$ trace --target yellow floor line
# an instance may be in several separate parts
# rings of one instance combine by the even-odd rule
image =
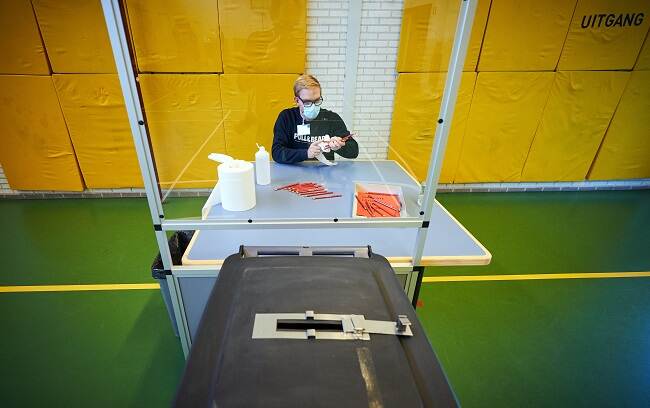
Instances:
[[[146,283],[142,284],[95,284],[73,285],[32,285],[10,286],[0,286],[0,293],[48,292],[62,292],[85,291],[97,291],[130,290],[144,290],[159,289],[159,284],[155,283]]]
[[[570,273],[548,274],[523,274],[517,275],[513,274],[507,275],[493,275],[457,276],[431,276],[422,278],[424,283],[447,282],[465,282],[488,281],[505,281],[528,280],[542,280],[565,279],[588,279],[611,278],[623,278],[650,277],[650,271],[641,271],[637,272],[615,272],[593,273]]]
[[[638,272],[617,272],[595,273],[572,273],[550,274],[491,275],[453,276],[431,276],[422,278],[424,283],[451,282],[505,281],[534,280],[575,279],[623,278],[650,277],[650,271],[640,271]],[[73,285],[31,285],[9,286],[0,286],[0,293],[54,292],[95,291],[136,290],[146,290],[159,289],[159,284],[155,283],[145,283],[141,284],[95,284]]]

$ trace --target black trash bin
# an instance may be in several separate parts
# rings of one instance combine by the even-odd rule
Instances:
[[[352,248],[266,247],[260,248],[242,247],[239,253],[226,258],[205,309],[174,404],[178,407],[314,407],[318,406],[457,407],[456,398],[412,306],[388,261],[366,248]]]
[[[172,272],[164,269],[160,253],[158,253],[153,262],[151,268],[152,277],[159,283],[162,296],[169,315],[174,332],[177,337],[179,336],[177,323],[174,313],[167,281],[167,275]],[[175,231],[168,241],[173,265],[180,265],[182,262],[182,257],[194,234],[194,231]]]

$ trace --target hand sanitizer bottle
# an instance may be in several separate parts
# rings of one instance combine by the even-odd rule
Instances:
[[[270,184],[270,158],[269,153],[265,150],[264,146],[257,145],[259,149],[255,156],[255,167],[256,181],[258,185],[266,185]]]

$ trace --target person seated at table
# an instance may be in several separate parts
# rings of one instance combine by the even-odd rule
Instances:
[[[272,158],[279,163],[296,163],[314,158],[321,153],[329,160],[334,160],[335,153],[345,158],[356,158],[358,154],[358,143],[351,137],[355,135],[350,133],[341,117],[337,113],[320,107],[323,101],[320,82],[312,75],[301,75],[296,79],[293,88],[296,107],[283,110],[278,116],[274,128],[274,138],[272,148]],[[329,149],[322,150],[320,143],[327,142]]]

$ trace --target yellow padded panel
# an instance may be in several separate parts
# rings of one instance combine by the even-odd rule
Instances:
[[[633,71],[620,102],[589,175],[589,179],[596,180],[609,179],[650,178],[650,114],[650,71]]]
[[[453,0],[405,0],[404,7],[397,67],[397,72],[440,72],[447,71],[456,28],[460,2]],[[481,45],[490,7],[491,0],[479,0],[475,16],[464,68],[465,71],[474,71],[478,62]]]
[[[50,76],[26,76],[0,75],[0,161],[11,187],[20,190],[50,190],[79,191],[83,190],[83,183],[53,83]]]
[[[221,72],[222,68],[219,38],[219,28],[217,0],[195,0],[191,1],[175,0],[127,0],[129,24],[133,40],[138,68],[142,72]]]
[[[88,188],[142,187],[142,180],[135,151],[130,127],[117,74],[56,74],[54,78],[54,82],[79,165]]]
[[[288,73],[303,72],[305,64],[306,30],[306,0],[253,0],[249,1],[233,0],[219,0],[219,15],[224,73]]]
[[[524,163],[549,94],[555,73],[551,72],[502,72],[487,73],[483,72],[478,74],[467,124],[461,155],[455,177],[456,183],[475,182],[519,182]]]
[[[206,158],[212,152],[225,152],[224,134],[219,75],[213,74],[141,74],[139,78],[150,134],[160,182],[163,188],[170,188],[177,179],[176,188],[207,188],[214,187],[216,180],[216,164]]]
[[[650,70],[650,30],[643,45],[643,46],[640,52],[634,69],[637,70]]]
[[[264,146],[270,152],[273,139],[273,128],[278,115],[283,109],[294,106],[292,86],[298,74],[272,74],[266,75],[244,74],[223,74],[221,78],[221,85],[224,117],[225,115],[225,137],[227,154],[242,160],[254,160],[254,155],[257,150],[256,143]]]
[[[584,180],[591,165],[628,80],[629,72],[570,71],[557,73],[551,92],[522,173],[522,181],[565,181]]]
[[[441,100],[446,77],[445,73],[403,73],[398,76],[392,123],[388,158],[399,162],[408,171],[421,181],[425,180],[427,174],[431,149],[433,144]],[[454,177],[459,158],[468,115],[476,78],[476,72],[466,72],[462,74],[460,87],[444,158],[440,182],[445,183],[453,182]]]
[[[33,0],[34,9],[53,71],[57,73],[112,73],[116,72],[113,56],[100,1],[76,0]]]
[[[634,65],[649,27],[650,1],[646,0],[579,0],[570,27],[558,66],[558,70],[600,70],[631,69]]]
[[[0,1],[0,56],[0,73],[13,74],[42,74],[49,75],[49,69],[37,24],[30,0],[12,0],[10,1]]]
[[[479,71],[534,71],[555,70],[575,5],[577,0],[550,0],[546,1],[530,0],[493,0],[488,21],[479,63]]]

